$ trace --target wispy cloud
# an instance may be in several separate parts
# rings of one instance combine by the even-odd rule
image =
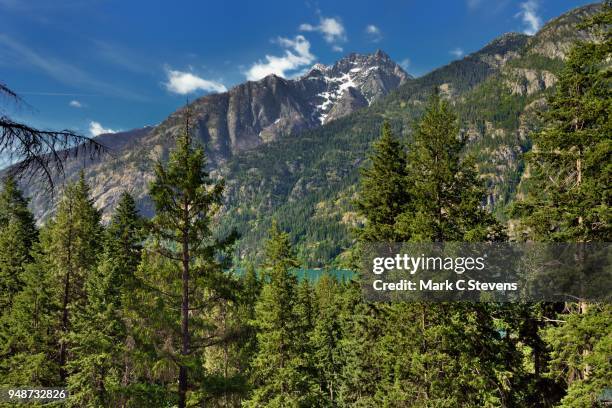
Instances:
[[[304,23],[299,26],[299,31],[314,32],[319,32],[323,37],[325,41],[331,45],[333,50],[339,52],[343,51],[341,44],[347,41],[346,31],[340,19],[320,16],[319,25],[313,25],[308,23]]]
[[[457,58],[461,58],[465,53],[463,49],[459,47],[457,47],[448,52],[452,55]]]
[[[493,1],[479,0],[466,0],[466,4],[468,9],[473,12],[477,11],[482,12],[488,15],[497,15],[506,8],[509,4],[511,0],[497,0]]]
[[[19,91],[18,94],[21,95],[26,95],[47,96],[69,96],[73,97],[86,96],[99,96],[95,94],[74,93],[52,92],[35,92],[25,91],[23,92]]]
[[[371,42],[378,42],[382,40],[383,36],[381,31],[380,28],[372,24],[368,25],[367,25],[365,30],[366,34]]]
[[[403,58],[399,63],[399,64],[407,73],[410,66],[411,64],[411,60],[408,58]]]
[[[468,8],[472,9],[476,9],[477,8],[482,4],[484,3],[484,0],[466,0],[466,1]]]
[[[98,40],[93,40],[95,56],[96,54],[100,59],[118,67],[134,73],[151,73],[151,69],[147,68],[153,65],[149,63],[143,63],[142,58],[135,56],[135,52],[118,45]]]
[[[90,121],[89,126],[89,132],[91,136],[97,136],[101,134],[115,133],[118,131],[108,128],[104,128],[99,122],[95,121]]]
[[[217,81],[209,80],[200,77],[190,72],[186,72],[175,70],[167,69],[167,80],[164,84],[167,90],[173,93],[184,95],[198,91],[213,92],[224,92],[228,90],[223,84]]]
[[[254,64],[244,73],[248,80],[258,80],[268,75],[273,74],[283,77],[291,76],[291,73],[301,68],[314,62],[316,57],[310,52],[310,43],[303,35],[297,35],[294,39],[290,39],[281,37],[276,40],[279,45],[285,49],[283,56],[265,55],[265,61],[259,61]]]
[[[515,16],[521,19],[524,25],[523,33],[530,35],[534,35],[540,29],[542,25],[542,21],[541,17],[537,14],[539,6],[538,2],[535,0],[528,0],[520,4],[520,11]]]
[[[80,102],[81,101],[76,100],[72,100],[69,102],[69,106],[75,108],[81,108],[85,106]]]
[[[143,96],[106,82],[94,78],[86,72],[70,64],[47,55],[43,55],[5,34],[0,34],[0,50],[3,48],[11,54],[11,58],[16,62],[38,70],[44,73],[50,77],[64,84],[72,86],[78,86],[91,89],[102,94],[128,99],[142,101],[147,100]]]

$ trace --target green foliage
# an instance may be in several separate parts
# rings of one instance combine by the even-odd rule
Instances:
[[[406,182],[406,170],[407,164],[405,148],[393,134],[390,125],[385,121],[381,131],[381,137],[373,143],[373,152],[370,158],[371,165],[362,169],[360,182],[359,197],[356,202],[357,211],[367,220],[363,228],[358,229],[358,236],[361,241],[370,242],[401,242],[405,240],[403,235],[397,233],[395,227],[397,217],[405,211],[410,201],[410,197],[407,191],[409,186]]]
[[[16,294],[11,312],[2,316],[2,329],[0,333],[0,383],[7,386],[20,386],[27,384],[34,386],[56,386],[59,382],[59,367],[57,357],[57,348],[59,337],[57,323],[59,300],[54,296],[52,276],[49,272],[51,266],[39,245],[35,244],[33,252],[33,261],[25,266],[21,278],[22,289]]]
[[[155,168],[155,178],[150,187],[150,193],[156,212],[150,226],[154,239],[153,249],[173,267],[160,273],[151,271],[157,281],[150,284],[160,294],[170,297],[166,315],[160,317],[172,330],[172,338],[162,340],[173,344],[174,351],[168,350],[167,344],[163,345],[162,362],[178,365],[178,406],[184,408],[189,400],[196,401],[205,395],[205,391],[187,395],[193,381],[202,381],[203,349],[214,343],[216,326],[207,312],[213,310],[221,299],[233,300],[235,295],[230,289],[235,282],[224,271],[228,266],[226,253],[235,238],[233,234],[223,239],[215,238],[213,219],[221,204],[225,183],[213,181],[205,169],[206,162],[204,148],[193,146],[188,119],[183,134],[178,138],[176,147],[170,154],[167,164],[158,163]],[[176,320],[171,323],[173,316]]]
[[[24,272],[24,268],[31,260],[30,251],[38,239],[38,233],[32,213],[28,210],[28,200],[24,198],[14,179],[8,177],[4,183],[4,187],[0,195],[0,311],[8,313],[12,305],[14,296],[19,292],[23,284],[21,276]]]
[[[302,303],[295,300],[298,291],[296,278],[289,269],[297,267],[298,263],[291,247],[287,233],[280,231],[274,222],[269,231],[270,237],[265,246],[266,258],[266,279],[256,309],[256,317],[258,352],[253,361],[255,391],[244,406],[295,407],[314,406],[315,400],[310,392],[312,386],[310,378],[304,375],[308,369],[308,356],[301,354],[305,351],[304,325],[310,324],[308,316],[310,312],[304,302],[304,291],[309,289],[302,289]]]
[[[448,103],[435,95],[430,100],[422,119],[418,122],[414,134],[414,142],[410,147],[408,158],[408,170],[403,184],[409,186],[408,191],[412,200],[411,204],[396,221],[396,228],[407,240],[429,242],[453,241],[460,242],[479,242],[503,239],[504,235],[499,224],[482,205],[485,197],[485,191],[477,177],[473,162],[470,158],[460,158],[466,142],[459,134],[456,115],[451,111]]]
[[[567,389],[567,395],[561,400],[560,407],[590,407],[595,406],[597,399],[612,382],[612,363],[610,359],[612,352],[612,306],[608,304],[595,304],[588,307],[587,313],[574,313],[558,316],[563,321],[545,330],[544,337],[547,343],[551,348],[551,358],[548,376],[563,383]]]
[[[94,272],[101,246],[103,229],[100,223],[100,213],[94,206],[89,193],[89,188],[82,173],[78,181],[67,186],[54,218],[42,232],[41,237],[42,248],[50,266],[48,271],[51,275],[53,291],[60,308],[59,312],[60,332],[58,363],[60,367],[60,377],[63,381],[66,377],[66,364],[69,359],[68,341],[67,336],[71,328],[73,315],[80,313],[86,305],[87,297],[85,285],[89,275]]]
[[[91,407],[195,406],[220,407],[521,407],[591,407],[611,382],[611,305],[582,302],[562,304],[378,303],[364,301],[359,281],[345,281],[338,264],[356,266],[362,244],[372,241],[492,241],[506,239],[502,228],[484,205],[491,196],[512,198],[522,174],[519,155],[532,144],[520,134],[528,131],[526,106],[545,94],[508,94],[506,81],[513,69],[533,66],[559,73],[556,62],[529,52],[509,61],[505,72],[483,62],[490,54],[475,54],[413,81],[368,109],[301,135],[299,140],[287,138],[231,160],[225,168],[231,204],[223,219],[224,182],[216,182],[205,170],[205,153],[191,142],[188,123],[166,165],[158,164],[151,192],[157,215],[146,224],[138,215],[133,198],[125,193],[105,230],[83,179],[67,187],[54,219],[38,234],[26,201],[10,179],[0,194],[0,261],[2,315],[0,319],[0,385],[69,386],[71,394],[66,406]],[[610,32],[600,30],[602,42],[580,44],[572,52],[534,138],[535,148],[529,156],[529,179],[522,185],[526,200],[515,208],[526,238],[556,241],[609,241],[610,115]],[[238,225],[248,234],[239,249],[247,267],[232,272],[229,254],[233,237],[229,232]],[[527,37],[512,34],[487,46],[490,53],[502,53],[510,44],[522,49]],[[610,2],[586,23],[591,30],[610,29]],[[517,154],[505,164],[493,154],[505,147]],[[314,276],[301,260],[327,266]],[[433,95],[426,104],[423,99],[444,84],[444,97]],[[345,256],[334,265],[329,260],[346,249]],[[552,174],[563,182],[547,182]],[[491,178],[505,178],[502,187]]]
[[[612,40],[609,31],[609,11],[605,11],[597,18],[604,32],[600,32],[601,42],[587,43],[581,42],[571,50],[558,82],[555,94],[548,100],[549,110],[543,114],[545,125],[542,130],[532,135],[534,148],[527,156],[530,176],[526,183],[527,197],[515,205],[515,214],[521,215],[527,236],[540,240],[549,240],[562,242],[573,241],[611,241],[610,181],[612,176],[612,102],[610,66],[608,62],[612,53]]]
[[[86,282],[87,304],[84,310],[77,315],[70,337],[71,350],[74,357],[69,365],[70,373],[68,384],[70,391],[70,403],[74,406],[89,406],[93,407],[118,406],[127,403],[130,387],[134,388],[132,372],[129,367],[129,313],[130,295],[136,287],[135,273],[140,260],[142,234],[142,221],[138,215],[133,198],[125,192],[121,197],[118,206],[106,231],[102,255],[96,272],[89,275]]]

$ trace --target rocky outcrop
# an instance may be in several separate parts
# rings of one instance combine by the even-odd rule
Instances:
[[[512,94],[529,95],[533,94],[554,86],[557,81],[557,76],[546,70],[541,70],[521,68],[512,68],[506,80],[506,84]]]

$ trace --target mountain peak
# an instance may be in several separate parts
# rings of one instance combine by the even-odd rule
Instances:
[[[367,106],[411,78],[382,50],[378,50],[371,54],[350,53],[331,66],[316,64],[304,76],[299,79],[308,91],[313,93],[314,109],[310,116],[320,125],[346,115],[359,108]]]
[[[377,49],[373,55],[377,58],[384,59],[390,59],[389,55],[382,50],[381,49]]]

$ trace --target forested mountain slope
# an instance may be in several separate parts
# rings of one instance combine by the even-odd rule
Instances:
[[[507,34],[493,41],[481,50],[405,84],[380,101],[365,109],[317,129],[302,133],[299,138],[285,138],[233,158],[218,170],[228,183],[228,192],[225,229],[235,228],[242,233],[241,254],[251,252],[263,236],[272,218],[276,218],[282,228],[290,230],[303,259],[315,267],[335,258],[351,245],[350,230],[360,222],[352,207],[358,176],[372,141],[377,138],[383,121],[390,121],[395,131],[409,141],[414,119],[419,116],[426,99],[435,89],[450,100],[459,114],[463,132],[469,137],[468,152],[476,157],[479,170],[489,189],[488,204],[503,220],[505,206],[513,199],[524,169],[521,155],[531,147],[528,133],[537,126],[537,111],[545,107],[546,94],[553,88],[567,50],[575,40],[585,38],[585,34],[576,29],[576,22],[596,11],[597,6],[586,6],[572,11],[550,22],[534,37],[513,33]]]
[[[301,78],[290,80],[269,76],[260,81],[242,84],[225,93],[203,97],[190,104],[189,108],[195,118],[195,134],[206,145],[213,173],[226,179],[228,188],[222,213],[224,230],[236,229],[242,236],[239,246],[241,256],[252,252],[275,217],[282,228],[290,230],[302,258],[311,266],[317,266],[337,257],[351,244],[350,230],[360,222],[352,208],[359,168],[363,166],[372,141],[378,136],[381,124],[387,119],[397,133],[409,142],[413,120],[421,114],[425,100],[434,90],[450,100],[459,114],[462,130],[470,139],[466,153],[475,154],[479,170],[489,189],[487,204],[503,219],[505,206],[512,200],[523,173],[522,153],[530,148],[529,132],[537,126],[537,111],[545,108],[545,96],[556,83],[556,76],[572,43],[587,36],[576,28],[576,23],[597,10],[597,4],[573,10],[549,22],[534,36],[510,33],[497,38],[478,51],[416,79],[410,77],[382,51],[367,55],[351,54],[329,67],[317,65]],[[75,179],[83,168],[98,207],[108,214],[124,189],[134,195],[142,213],[151,216],[152,208],[147,193],[154,161],[165,158],[183,121],[185,109],[180,109],[157,126],[102,137],[114,152],[91,163],[81,159],[66,163],[66,178]],[[44,218],[54,212],[48,196],[38,194],[35,186],[27,186],[27,194],[33,198],[32,205],[37,215]]]

